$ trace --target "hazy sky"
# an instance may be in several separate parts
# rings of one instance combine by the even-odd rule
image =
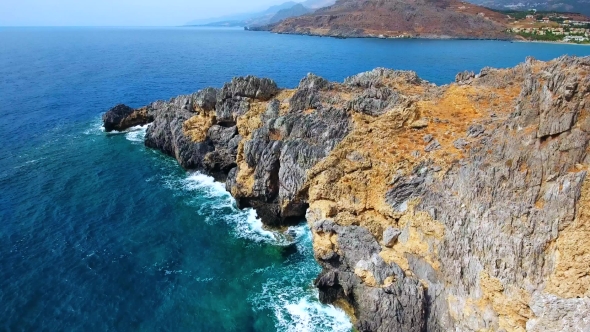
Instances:
[[[287,1],[287,0],[165,0],[0,0],[0,26],[168,26],[181,25],[191,20],[265,9],[269,6]]]

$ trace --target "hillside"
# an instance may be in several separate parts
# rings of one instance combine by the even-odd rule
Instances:
[[[475,5],[455,0],[339,0],[332,6],[320,9],[312,14],[299,17],[290,18],[279,23],[267,26],[261,29],[281,33],[286,33],[348,37],[379,37],[459,38],[508,39],[505,29],[506,15]]]
[[[329,6],[334,4],[336,0],[309,0],[302,2],[298,2],[290,1],[280,4],[272,6],[263,11],[239,14],[191,21],[186,24],[188,26],[202,26],[225,27],[229,26],[236,27],[242,27],[246,26],[253,27],[262,26],[279,22],[287,18],[304,15],[312,12],[320,8]]]
[[[270,24],[276,23],[288,18],[300,16],[313,12],[313,10],[306,7],[302,4],[297,4],[292,7],[287,9],[283,9],[276,13],[269,21]]]

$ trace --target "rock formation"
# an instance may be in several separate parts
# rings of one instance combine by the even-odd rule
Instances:
[[[134,126],[146,124],[153,121],[153,117],[149,115],[146,108],[137,110],[121,104],[114,107],[103,115],[103,119],[104,127],[106,132],[117,131],[121,131]]]
[[[545,63],[531,58],[512,69],[483,68],[480,73],[461,73],[455,83],[439,87],[420,79],[414,72],[375,69],[334,84],[312,74],[305,77],[296,89],[280,89],[270,80],[252,77],[236,78],[219,90],[211,88],[137,110],[147,122],[154,118],[146,134],[146,144],[175,157],[184,167],[207,172],[222,180],[241,206],[253,206],[267,225],[277,226],[293,223],[305,216],[313,232],[314,254],[324,270],[315,282],[323,302],[334,303],[347,310],[359,331],[586,331],[590,330],[590,181],[587,175],[589,166],[590,96],[590,58],[563,57]],[[104,116],[121,124],[117,109]]]

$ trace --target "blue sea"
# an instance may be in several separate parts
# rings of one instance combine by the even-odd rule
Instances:
[[[378,67],[415,70],[421,77],[437,84],[450,83],[458,71],[513,66],[530,56],[546,60],[565,54],[590,56],[590,47],[567,45],[489,41],[466,41],[339,39],[284,35],[228,29],[182,28],[0,28],[0,171],[0,331],[351,331],[352,325],[340,309],[320,304],[312,281],[321,269],[313,259],[310,230],[304,223],[283,233],[265,230],[253,210],[239,210],[223,186],[204,174],[185,172],[170,158],[143,146],[144,127],[137,127],[123,133],[107,134],[102,130],[101,114],[120,102],[136,107],[210,86],[218,87],[235,76],[250,74],[273,78],[281,87],[294,87],[309,71],[338,82],[351,75]]]

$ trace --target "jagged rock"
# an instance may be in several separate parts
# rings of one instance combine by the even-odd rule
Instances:
[[[186,102],[187,98],[180,97],[167,102],[158,102],[154,103],[149,107],[154,115],[155,114],[154,120],[147,130],[145,138],[145,146],[152,148],[157,149],[177,159],[181,166],[187,169],[200,169],[204,167],[203,160],[206,155],[214,150],[214,146],[209,139],[203,142],[194,142],[185,133],[183,129],[183,124],[195,115],[189,109]]]
[[[279,90],[276,84],[273,80],[266,78],[259,78],[252,76],[245,77],[236,77],[229,83],[225,84],[223,88],[219,92],[217,98],[218,102],[225,99],[236,97],[243,97],[265,101],[268,100],[276,94]]]
[[[237,126],[227,127],[223,127],[218,125],[214,125],[209,128],[208,132],[208,136],[211,140],[215,146],[219,146],[223,147],[227,149],[234,150],[238,147],[236,145],[230,148],[229,144],[234,137],[238,134]]]
[[[225,84],[223,88],[218,91],[215,109],[218,122],[230,125],[236,122],[237,118],[249,111],[251,102],[255,100],[262,101],[267,101],[279,92],[279,90],[275,82],[269,79],[248,76],[235,78],[229,83]]]
[[[400,95],[391,89],[385,87],[377,88],[372,87],[365,90],[364,93],[350,103],[350,109],[373,116],[377,116],[383,114],[389,109],[400,103]]]
[[[462,138],[455,141],[454,140],[453,146],[458,149],[461,150],[465,149],[465,147],[469,145],[469,142]]]
[[[136,110],[125,105],[121,104],[114,107],[104,114],[102,118],[104,126],[106,132],[110,132],[114,130],[118,131],[122,131],[131,127],[135,126],[148,124],[153,121],[153,117],[149,115],[147,109],[144,108]]]
[[[289,102],[291,111],[304,111],[310,109],[317,109],[321,107],[321,96],[320,91],[322,90],[329,89],[329,82],[322,78],[313,74],[309,74],[301,80],[297,90]]]
[[[299,221],[305,215],[313,234],[314,256],[324,269],[315,282],[322,303],[347,302],[354,312],[358,331],[476,331],[480,330],[533,331],[584,330],[590,313],[590,243],[590,180],[587,175],[590,169],[590,58],[563,57],[546,63],[530,59],[513,69],[483,69],[478,76],[467,75],[471,87],[456,89],[456,83],[439,87],[423,82],[414,73],[378,69],[348,78],[343,84],[330,83],[312,74],[303,79],[297,89],[277,91],[270,82],[250,77],[234,80],[218,92],[214,109],[210,109],[211,90],[204,100],[191,95],[149,105],[144,111],[155,120],[146,133],[146,144],[173,156],[186,168],[197,168],[227,177],[226,186],[241,207],[254,207],[266,225],[281,226]],[[182,129],[189,122],[203,124],[198,143]],[[413,124],[420,119],[430,119],[432,124],[417,131]],[[416,151],[423,141],[427,146],[424,154]],[[455,137],[455,133],[467,133],[467,139]]]
[[[375,88],[379,88],[385,85],[390,81],[396,81],[413,85],[418,85],[424,83],[424,81],[418,77],[416,73],[412,71],[402,71],[383,68],[375,68],[377,69],[346,78],[343,84],[354,87],[359,87],[364,89]]]
[[[475,76],[474,72],[470,71],[465,71],[457,74],[455,78],[455,82],[459,84],[466,84],[470,82]]]
[[[194,96],[194,103],[200,108],[205,111],[209,111],[214,110],[217,99],[217,95],[218,93],[217,89],[211,88],[207,88],[197,92]]]
[[[481,136],[485,131],[485,129],[483,125],[479,124],[475,124],[470,126],[467,132],[468,137],[473,138],[475,138]]]
[[[425,152],[430,152],[441,149],[442,148],[438,140],[434,139],[424,148]]]

